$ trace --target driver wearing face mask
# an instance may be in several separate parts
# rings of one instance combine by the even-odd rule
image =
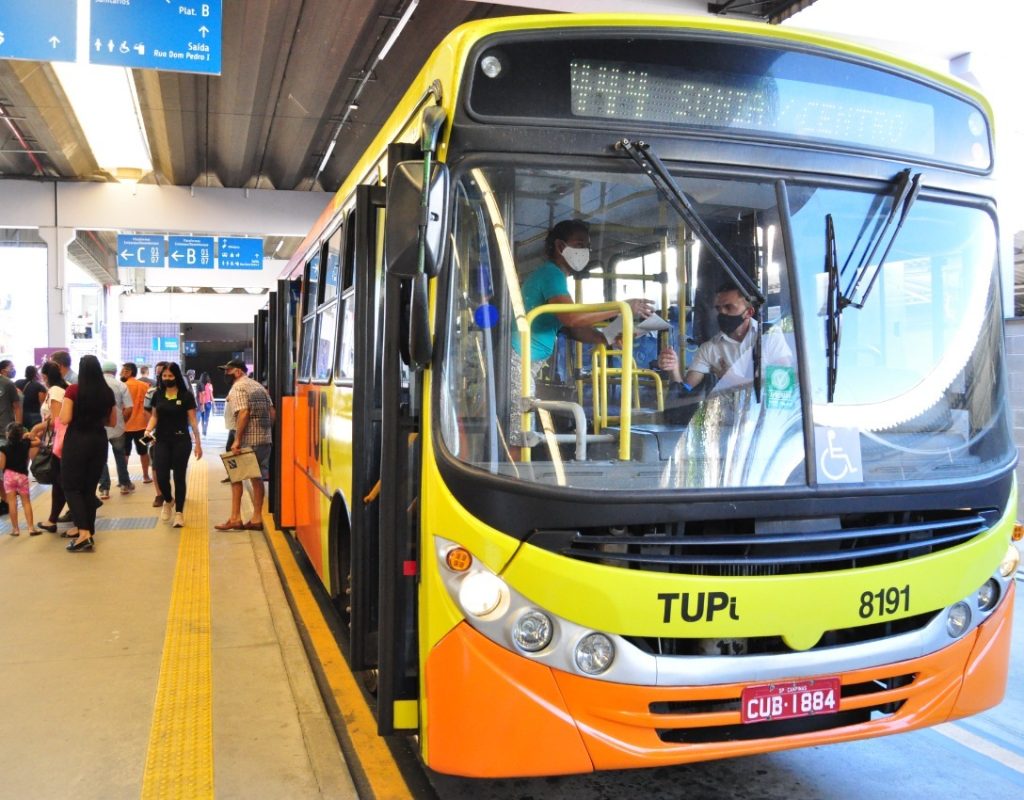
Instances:
[[[658,367],[669,373],[671,382],[678,385],[684,395],[696,389],[708,374],[713,374],[718,380],[714,390],[722,390],[749,383],[753,380],[753,367],[752,350],[757,337],[757,321],[753,318],[757,310],[741,293],[734,284],[724,284],[718,288],[715,297],[715,308],[720,332],[701,345],[683,376],[680,371],[677,353],[671,348],[664,349],[659,356]],[[771,363],[789,363],[790,359],[780,354]]]

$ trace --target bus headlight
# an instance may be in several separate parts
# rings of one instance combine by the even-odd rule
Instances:
[[[534,609],[526,612],[519,617],[512,629],[512,637],[516,645],[525,651],[533,653],[542,650],[550,644],[553,634],[553,623],[550,617],[542,612]]]
[[[614,658],[614,646],[611,640],[603,634],[594,632],[584,636],[575,647],[574,658],[576,666],[584,673],[590,675],[598,675],[606,671],[610,666]]]
[[[1008,548],[1007,552],[1002,561],[999,568],[1000,575],[1005,578],[1008,578],[1016,572],[1020,565],[1021,555],[1016,546],[1011,544]]]
[[[998,583],[995,579],[990,579],[978,590],[976,598],[977,604],[980,611],[987,612],[994,608],[998,602],[1001,595],[1000,587]]]
[[[971,622],[971,612],[970,608],[966,602],[961,601],[951,606],[947,613],[947,619],[946,626],[948,634],[952,638],[957,638],[963,634],[969,627]]]
[[[458,593],[459,601],[466,613],[482,618],[496,616],[500,616],[508,608],[508,592],[505,583],[493,573],[481,571],[468,574],[461,583]]]

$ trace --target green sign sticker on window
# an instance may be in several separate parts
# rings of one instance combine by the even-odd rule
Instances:
[[[767,408],[772,409],[788,410],[795,408],[797,401],[797,385],[795,368],[786,366],[766,366],[765,371],[765,379],[766,393],[765,404]]]

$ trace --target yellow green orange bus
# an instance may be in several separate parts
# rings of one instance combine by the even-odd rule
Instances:
[[[258,323],[257,362],[279,405],[271,507],[279,526],[292,533],[347,626],[350,666],[375,676],[379,731],[414,733],[424,764],[441,772],[475,776],[544,775],[673,764],[885,735],[975,714],[1000,702],[1006,681],[1014,587],[1016,490],[1004,351],[991,111],[981,95],[951,79],[857,46],[787,29],[721,20],[629,15],[555,15],[491,19],[459,27],[442,41],[288,266]],[[543,269],[565,290],[535,293]],[[728,340],[731,316],[743,316],[743,340]]]

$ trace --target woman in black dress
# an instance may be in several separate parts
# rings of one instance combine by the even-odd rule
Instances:
[[[114,395],[104,378],[100,363],[94,355],[84,355],[79,362],[78,383],[67,387],[60,412],[60,420],[67,425],[61,458],[61,477],[65,495],[79,536],[66,547],[69,552],[92,550],[96,511],[100,504],[96,492],[103,466],[107,459],[108,447],[105,426],[113,427],[116,422],[116,407]]]
[[[190,427],[194,436],[194,450],[197,460],[203,457],[196,411],[196,401],[176,362],[165,364],[158,377],[159,383],[151,401],[151,417],[146,429],[147,436],[155,433],[156,441],[152,448],[152,463],[160,493],[164,499],[160,520],[170,521],[173,513],[173,527],[184,527],[183,509],[186,497],[186,478],[187,466],[193,442],[189,435]],[[173,472],[173,493],[170,479]]]

